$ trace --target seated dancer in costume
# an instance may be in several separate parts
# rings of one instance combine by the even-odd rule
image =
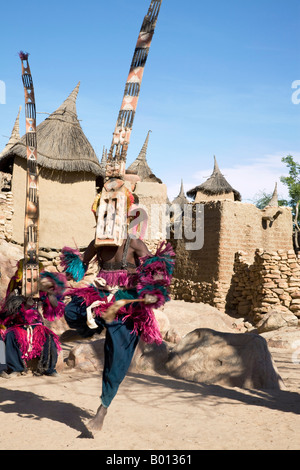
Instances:
[[[22,295],[22,282],[23,260],[20,260],[15,275],[11,278],[3,305],[0,311],[0,336],[5,343],[6,357],[6,369],[7,377],[27,373],[27,362],[35,358],[39,358],[35,375],[56,375],[56,366],[58,353],[61,349],[58,336],[44,324],[44,320],[52,321],[63,316],[65,306],[61,299],[66,285],[66,275],[43,271],[40,263],[40,290],[38,299],[26,298]]]
[[[97,411],[96,415],[88,424],[88,429],[93,432],[101,429],[108,408],[116,394],[129,368],[135,350],[140,338],[147,343],[161,343],[162,339],[158,324],[152,308],[158,308],[169,300],[169,287],[174,266],[174,254],[170,244],[161,244],[156,253],[152,255],[142,240],[129,237],[119,246],[102,246],[96,247],[94,239],[90,244],[82,257],[77,250],[66,247],[62,250],[61,260],[67,274],[71,275],[75,281],[80,281],[83,277],[91,260],[96,256],[99,267],[99,271],[92,284],[67,290],[65,295],[71,295],[72,299],[65,309],[65,318],[69,326],[74,329],[83,337],[90,337],[106,328],[106,336],[104,349],[105,357],[102,384],[101,404]]]

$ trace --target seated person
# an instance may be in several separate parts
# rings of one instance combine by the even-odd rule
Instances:
[[[0,311],[0,335],[5,344],[6,364],[6,371],[9,376],[19,374],[27,373],[27,362],[35,358],[39,358],[36,374],[56,375],[56,366],[58,353],[61,349],[58,336],[45,325],[45,320],[52,321],[63,316],[65,304],[61,301],[61,296],[65,288],[65,276],[63,275],[41,270],[39,283],[40,287],[39,298],[35,299],[31,298],[25,298],[22,294],[22,284],[23,260],[20,260],[15,275],[11,278],[3,305]]]

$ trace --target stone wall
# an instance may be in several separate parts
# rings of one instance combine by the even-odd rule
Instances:
[[[248,263],[248,253],[244,252],[237,252],[234,267],[234,273],[230,290],[228,294],[227,302],[231,309],[240,316],[248,317],[256,324],[272,308],[279,306],[287,308],[300,318],[300,256],[296,255],[294,250],[281,250],[273,251],[257,250],[252,264]]]
[[[5,240],[10,241],[12,237],[12,219],[14,211],[13,196],[11,191],[5,192],[0,192],[0,244],[1,240]]]
[[[212,305],[215,299],[214,297],[215,287],[213,283],[203,282],[195,282],[193,281],[174,278],[172,282],[171,289],[171,297],[175,300],[184,300],[188,302],[198,302],[207,303]]]

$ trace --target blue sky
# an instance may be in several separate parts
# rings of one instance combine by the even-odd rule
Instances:
[[[181,180],[187,190],[203,182],[212,172],[214,154],[225,177],[241,193],[245,203],[261,191],[272,192],[277,181],[280,195],[286,197],[286,188],[279,183],[280,176],[288,173],[281,157],[291,154],[300,162],[300,104],[292,103],[293,82],[300,79],[300,0],[185,0],[163,0],[155,34],[146,66],[128,153],[128,165],[137,157],[148,130],[152,130],[148,150],[148,162],[154,173],[167,184],[170,201],[178,194]],[[29,52],[38,112],[51,113],[61,104],[80,80],[81,83],[77,104],[78,116],[85,133],[100,159],[103,146],[109,147],[122,98],[126,79],[140,27],[151,0],[85,0],[54,0],[47,2],[32,0],[27,8],[23,1],[1,2],[1,53],[0,80],[5,83],[6,93],[5,104],[0,104],[0,149],[5,146],[20,105],[24,103],[19,50]],[[20,122],[22,135],[25,131],[24,105]],[[47,114],[38,114],[38,123],[46,118]]]

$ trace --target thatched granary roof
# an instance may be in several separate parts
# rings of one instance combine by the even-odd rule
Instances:
[[[129,174],[135,174],[139,176],[142,182],[155,182],[162,183],[162,181],[154,175],[148,164],[146,159],[147,151],[149,140],[149,136],[151,131],[149,130],[146,138],[142,148],[138,156],[134,162],[127,168],[126,173]]]
[[[275,186],[272,196],[270,200],[266,205],[266,207],[277,207],[279,206],[278,199],[277,183],[276,181]]]
[[[40,167],[59,171],[70,172],[90,172],[97,176],[103,176],[103,171],[96,155],[91,145],[85,135],[81,127],[77,116],[76,103],[80,82],[58,109],[37,126],[37,140],[38,162]],[[27,158],[26,145],[26,134],[20,140],[7,151],[3,152],[0,158],[0,167],[9,157],[18,156],[25,159]]]
[[[199,191],[207,195],[212,196],[217,196],[219,195],[233,193],[235,201],[241,201],[241,194],[230,185],[222,174],[220,170],[215,157],[214,158],[214,169],[212,175],[202,184],[188,191],[187,192],[187,196],[194,199]]]
[[[172,204],[177,204],[181,206],[182,207],[185,205],[183,204],[188,204],[189,202],[185,195],[183,184],[183,182],[181,179],[181,184],[180,191],[177,197],[173,200]]]

